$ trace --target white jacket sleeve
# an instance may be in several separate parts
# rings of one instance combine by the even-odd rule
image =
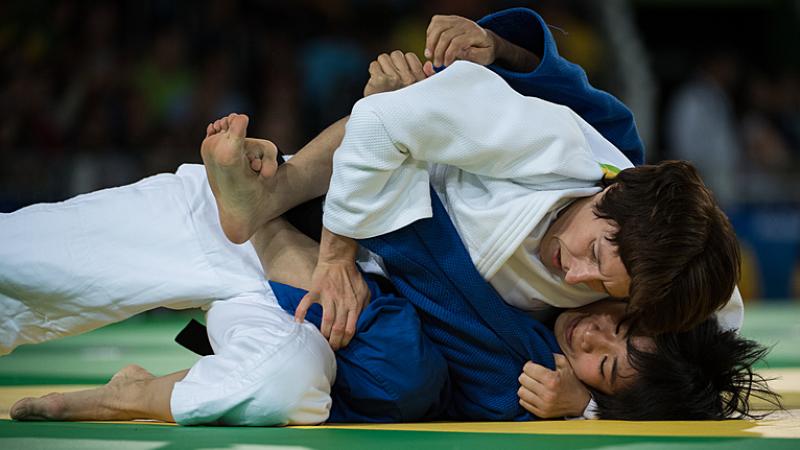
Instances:
[[[508,179],[533,185],[549,183],[567,178],[586,180],[599,178],[597,165],[592,159],[586,140],[577,122],[577,115],[567,108],[538,99],[519,95],[498,76],[484,67],[466,62],[457,62],[442,73],[398,91],[370,96],[356,103],[348,122],[344,139],[334,156],[333,173],[325,207],[324,225],[333,232],[355,238],[365,238],[387,233],[430,215],[428,163],[446,164],[480,176]]]

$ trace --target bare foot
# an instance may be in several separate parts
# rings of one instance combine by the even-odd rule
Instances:
[[[264,205],[267,200],[268,194],[264,182],[275,174],[277,167],[276,157],[277,149],[271,141],[246,138],[246,131],[249,119],[246,115],[232,114],[209,125],[207,129],[207,135],[201,146],[201,153],[207,173],[209,183],[217,204],[222,228],[229,240],[238,244],[246,242],[267,219],[263,215]]]
[[[106,385],[93,389],[64,393],[51,393],[38,398],[25,398],[15,403],[10,410],[10,415],[12,419],[24,421],[48,421],[113,420],[130,420],[134,418],[131,413],[122,407],[121,400],[123,392],[130,389],[136,382],[153,378],[152,374],[139,366],[130,365],[117,372]]]

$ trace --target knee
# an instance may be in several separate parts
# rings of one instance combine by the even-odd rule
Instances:
[[[311,425],[327,421],[331,406],[330,390],[335,379],[336,367],[333,353],[317,330],[308,324],[294,324],[297,328],[281,341],[267,345],[258,333],[243,336],[239,334],[218,354],[201,359],[173,392],[173,415],[180,424],[216,423],[225,425],[250,426]]]
[[[331,407],[331,388],[335,380],[336,368],[334,355],[327,343],[317,330],[307,325],[298,325],[301,329],[301,337],[294,349],[290,350],[291,356],[284,360],[279,370],[271,376],[258,380],[250,406],[254,417],[263,416],[259,420],[269,417],[269,422],[285,425],[311,425],[325,422],[328,418]],[[264,411],[263,415],[257,411]]]

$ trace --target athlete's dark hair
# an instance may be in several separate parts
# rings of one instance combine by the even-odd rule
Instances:
[[[595,216],[613,221],[620,227],[610,240],[616,244],[619,255],[631,278],[628,312],[634,320],[633,325],[652,335],[664,332],[684,331],[697,325],[727,303],[740,274],[740,252],[733,228],[692,165],[682,161],[666,161],[656,165],[647,165],[624,170],[619,173],[595,208]]]
[[[600,418],[622,420],[721,420],[731,418],[759,418],[764,416],[752,412],[750,401],[753,397],[764,400],[777,408],[781,408],[780,397],[769,389],[765,379],[753,371],[752,366],[764,357],[769,350],[754,341],[743,338],[734,331],[722,331],[714,317],[687,332],[665,333],[655,337],[655,349],[638,349],[631,344],[630,334],[628,340],[628,358],[637,375],[629,386],[610,395],[593,391]]]

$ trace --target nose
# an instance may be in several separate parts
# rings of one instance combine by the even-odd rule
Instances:
[[[588,282],[599,279],[599,274],[596,265],[586,259],[574,259],[565,273],[565,282],[571,285]]]
[[[611,347],[614,340],[614,328],[606,325],[605,320],[599,321],[594,320],[590,323],[583,332],[581,336],[581,341],[580,348],[584,353],[602,352],[607,350]]]

